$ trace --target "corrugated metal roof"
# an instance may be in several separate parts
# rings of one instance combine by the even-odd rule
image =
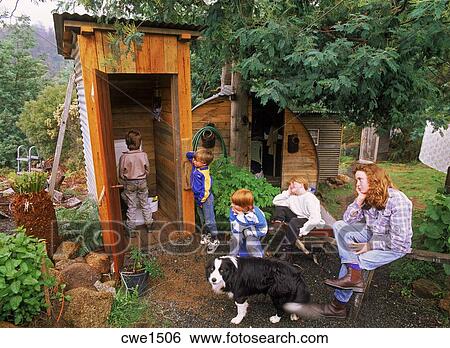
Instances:
[[[217,98],[221,97],[225,97],[230,96],[235,94],[232,89],[231,85],[225,85],[221,90],[220,92],[206,99],[205,99],[198,104],[193,107],[192,110],[192,111],[201,106]]]
[[[58,53],[62,54],[64,26],[64,21],[66,20],[84,22],[88,23],[89,22],[100,23],[113,24],[117,21],[126,23],[127,22],[134,22],[138,23],[140,27],[147,27],[169,29],[175,29],[191,31],[200,31],[207,28],[203,25],[184,23],[174,23],[136,19],[116,18],[110,18],[103,16],[98,17],[85,14],[71,13],[65,12],[60,14],[54,12],[53,17],[56,40],[58,48]]]

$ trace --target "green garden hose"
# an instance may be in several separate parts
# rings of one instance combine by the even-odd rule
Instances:
[[[202,135],[205,131],[210,131],[214,133],[219,139],[221,144],[222,153],[225,158],[227,157],[227,152],[225,143],[219,131],[215,127],[211,126],[206,126],[197,131],[193,137],[193,151],[196,151],[200,140]]]

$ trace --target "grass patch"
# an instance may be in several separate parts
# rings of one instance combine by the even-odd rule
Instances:
[[[128,328],[133,327],[139,321],[140,321],[144,314],[148,310],[148,305],[139,299],[137,290],[133,292],[126,293],[126,291],[122,288],[118,290],[118,291],[114,299],[111,312],[109,317],[108,322],[111,327],[120,328]]]
[[[346,202],[351,198],[348,197],[354,197],[353,183],[351,182],[339,188],[332,188],[325,184],[320,183],[318,189],[318,190],[322,197],[321,201],[326,208],[329,213],[337,220],[341,219],[345,211],[347,206]]]
[[[424,219],[424,213],[427,200],[433,198],[438,188],[443,187],[445,179],[445,174],[417,162],[402,164],[403,163],[382,162],[378,164],[387,171],[393,181],[395,186],[407,195],[413,203],[413,229],[417,229]],[[323,184],[319,185],[319,190],[323,197],[323,203],[332,216],[338,219],[342,218],[343,213],[346,208],[346,200],[353,195],[353,182],[337,189],[333,189]],[[340,171],[345,173],[354,160],[351,156],[341,156]]]

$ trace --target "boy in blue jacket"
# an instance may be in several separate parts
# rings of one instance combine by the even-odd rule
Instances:
[[[246,189],[240,189],[235,192],[231,198],[230,220],[232,232],[230,243],[230,255],[237,256],[237,255],[244,256],[263,257],[263,249],[260,240],[266,235],[268,228],[266,219],[264,214],[258,207],[254,206],[254,198],[252,192]]]
[[[188,159],[192,164],[192,170],[190,178],[191,188],[194,194],[195,202],[199,208],[199,212],[209,230],[210,235],[202,234],[200,244],[207,244],[207,253],[210,254],[214,253],[220,243],[218,239],[218,233],[216,225],[214,209],[214,197],[211,191],[213,180],[210,174],[209,165],[213,159],[213,155],[211,151],[204,149],[200,149],[195,152],[188,152],[186,155]]]

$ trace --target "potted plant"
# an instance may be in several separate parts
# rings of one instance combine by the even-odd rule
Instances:
[[[147,289],[149,278],[156,278],[162,276],[162,271],[155,257],[149,257],[149,255],[145,254],[138,248],[132,247],[130,251],[130,258],[131,264],[125,267],[120,273],[122,281],[125,286],[127,292],[137,289],[139,296]]]
[[[60,243],[56,221],[56,215],[52,200],[49,194],[45,189],[47,182],[47,174],[40,172],[28,172],[17,176],[17,174],[10,176],[11,185],[15,192],[11,200],[11,211],[14,219],[17,226],[24,226],[27,235],[31,235],[41,239],[45,239],[46,243],[47,252],[50,257],[53,255]]]

